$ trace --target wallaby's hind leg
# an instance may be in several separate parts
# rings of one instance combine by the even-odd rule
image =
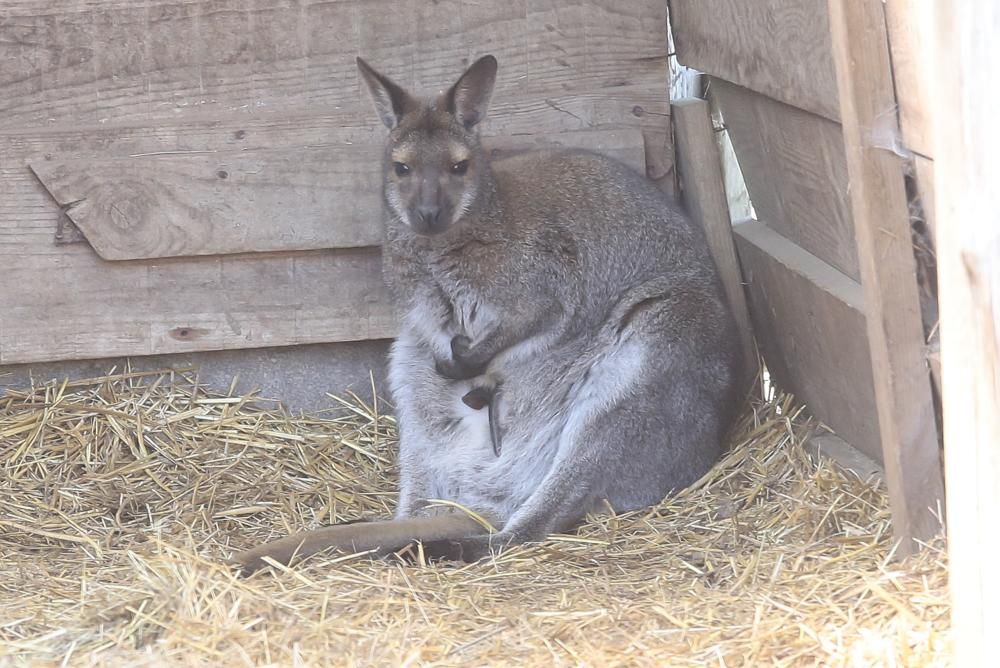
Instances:
[[[602,508],[605,500],[619,513],[657,504],[670,493],[692,484],[718,460],[728,420],[725,391],[711,380],[692,375],[696,364],[704,365],[705,360],[669,359],[668,348],[645,350],[636,341],[612,351],[591,367],[585,379],[568,400],[566,422],[559,439],[557,458],[540,486],[497,533],[430,545],[431,552],[439,551],[442,556],[458,556],[472,562],[511,543],[540,540],[549,534],[571,530],[587,513]]]

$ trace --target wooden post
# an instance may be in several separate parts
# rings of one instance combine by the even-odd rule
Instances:
[[[937,43],[923,46],[935,54],[939,69],[933,79],[939,86],[933,99],[938,271],[941,323],[941,372],[948,507],[947,513],[952,621],[956,666],[996,666],[996,635],[1000,629],[1000,534],[997,520],[1000,515],[1000,206],[996,197],[1000,179],[1000,125],[996,115],[1000,105],[1000,9],[996,0],[963,0],[935,3]]]
[[[725,291],[742,337],[747,378],[752,380],[760,369],[743,285],[742,274],[736,251],[722,171],[722,166],[708,104],[704,99],[690,98],[672,103],[672,115],[676,130],[675,139],[683,199],[688,212],[705,230],[713,257],[718,267]]]
[[[882,0],[829,0],[831,31],[848,168],[851,203],[862,283],[884,464],[891,503],[895,536],[900,540],[899,553],[905,556],[939,532],[944,493],[930,378],[926,361],[915,264],[912,246],[902,160],[891,151],[874,145],[873,130],[895,127],[896,105]]]

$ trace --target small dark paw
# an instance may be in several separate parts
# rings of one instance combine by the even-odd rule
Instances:
[[[475,377],[480,374],[474,369],[472,369],[454,360],[435,360],[435,371],[442,377],[452,380],[467,380]]]
[[[450,344],[452,356],[452,360],[435,360],[435,368],[438,374],[446,378],[454,380],[467,380],[482,375],[485,370],[486,365],[476,361],[471,349],[471,340],[463,334],[453,337]]]

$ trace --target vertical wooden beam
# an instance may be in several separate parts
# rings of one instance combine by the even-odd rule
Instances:
[[[933,110],[937,224],[937,250],[941,323],[942,394],[947,485],[950,586],[953,601],[952,622],[956,666],[996,666],[996,637],[1000,627],[1000,535],[997,518],[1000,514],[1000,208],[996,197],[1000,178],[1000,125],[996,116],[1000,103],[1000,5],[996,0],[965,0],[935,3],[937,43],[926,44],[938,62]]]
[[[695,97],[672,103],[672,115],[675,126],[675,142],[683,199],[688,212],[705,230],[711,251],[719,271],[725,291],[742,337],[747,380],[753,379],[758,373],[758,359],[743,284],[742,274],[736,251],[722,171],[722,165],[707,101]]]
[[[943,505],[944,491],[930,379],[925,357],[922,324],[902,161],[893,152],[874,146],[873,131],[894,127],[896,107],[882,0],[829,0],[830,22],[849,175],[849,188],[862,283],[886,478],[889,491],[895,535],[900,540],[899,554],[909,554],[941,530],[939,515]]]

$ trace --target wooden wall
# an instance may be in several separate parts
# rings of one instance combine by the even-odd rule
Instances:
[[[496,148],[554,143],[586,146],[623,157],[667,186],[673,182],[666,75],[665,6],[660,0],[585,0],[569,3],[535,0],[489,3],[466,0],[158,0],[136,3],[119,0],[9,0],[0,14],[0,259],[7,279],[0,287],[0,364],[391,337],[395,325],[379,272],[380,209],[377,161],[383,135],[354,69],[358,53],[404,85],[433,93],[450,83],[475,56],[493,52],[502,65],[494,106],[485,130]]]
[[[720,110],[759,220],[734,227],[758,345],[777,384],[805,401],[814,414],[857,448],[885,466],[903,553],[941,528],[935,515],[943,498],[935,416],[920,316],[921,308],[904,183],[913,147],[927,150],[919,110],[926,93],[915,42],[896,42],[891,55],[889,33],[919,19],[900,5],[916,5],[924,0],[866,0],[670,0],[671,23],[680,62],[710,75],[709,95]],[[895,94],[899,88],[904,130],[900,133]],[[901,77],[894,80],[890,55],[900,62]],[[931,197],[929,178],[920,180],[925,197]]]
[[[839,103],[826,4],[816,0],[671,0],[671,20],[680,61],[712,76],[708,91],[722,113],[760,223],[735,228],[758,341],[768,367],[779,385],[796,393],[818,417],[870,457],[882,462],[856,245],[848,197],[848,176],[839,112]]]

